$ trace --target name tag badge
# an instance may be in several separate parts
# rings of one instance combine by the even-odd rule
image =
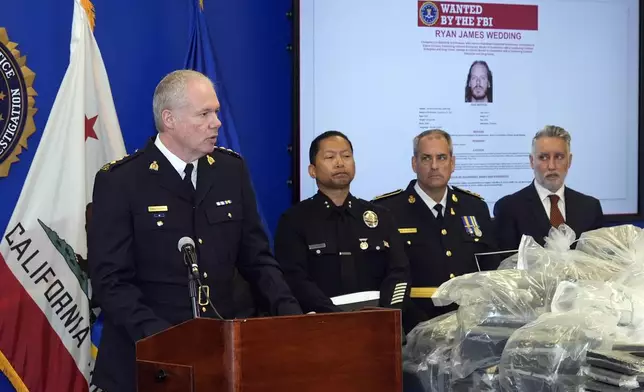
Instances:
[[[319,244],[312,244],[308,246],[309,250],[314,250],[326,248],[326,243],[321,243]]]
[[[417,228],[399,228],[398,230],[400,234],[413,234],[417,233]]]
[[[157,212],[167,212],[168,210],[168,206],[166,205],[162,205],[164,206],[148,206],[148,212],[154,213]]]

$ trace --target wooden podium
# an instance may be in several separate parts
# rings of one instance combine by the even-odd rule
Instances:
[[[356,312],[263,318],[223,321],[212,319],[199,319],[191,320],[137,342],[136,347],[138,392],[203,392],[207,391],[238,392],[318,392],[342,391],[361,392],[402,392],[401,327],[400,310],[377,309]]]

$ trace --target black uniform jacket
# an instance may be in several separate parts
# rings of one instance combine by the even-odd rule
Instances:
[[[362,291],[380,291],[380,306],[401,308],[408,293],[408,263],[400,237],[393,222],[390,212],[367,201],[349,195],[342,206],[335,206],[327,196],[319,192],[314,196],[292,207],[281,217],[275,237],[275,251],[290,286],[304,311],[328,312],[340,310],[331,302],[330,297]]]
[[[408,332],[419,322],[427,320],[454,309],[454,306],[438,307],[434,306],[431,297],[437,287],[450,278],[479,270],[474,254],[478,253],[493,252],[497,250],[493,229],[487,205],[479,196],[455,187],[448,188],[447,200],[443,221],[439,221],[414,189],[415,179],[407,188],[377,197],[374,202],[387,208],[392,212],[399,231],[402,235],[411,268],[411,301],[404,311],[403,316],[404,327]],[[494,269],[498,266],[499,256],[480,256],[481,269]]]
[[[129,392],[135,390],[135,342],[193,317],[188,287],[188,270],[177,247],[180,238],[187,236],[195,239],[202,284],[209,286],[210,300],[224,318],[234,317],[235,309],[233,294],[233,279],[235,268],[264,297],[273,315],[300,314],[301,310],[290,290],[277,263],[272,255],[257,212],[255,197],[244,162],[236,153],[218,148],[211,154],[200,159],[197,166],[197,187],[188,189],[174,168],[151,140],[144,149],[122,160],[105,166],[96,176],[93,197],[93,217],[89,227],[89,260],[91,284],[105,315],[105,322],[93,379],[94,383],[109,392]],[[214,313],[209,306],[202,306],[202,317],[213,317]]]

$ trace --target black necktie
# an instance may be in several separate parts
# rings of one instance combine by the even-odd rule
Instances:
[[[443,208],[442,204],[437,204],[433,207],[437,214],[436,219],[441,222],[443,221],[443,216],[442,212]]]
[[[191,179],[194,166],[192,163],[188,163],[185,168],[184,171],[185,174],[183,179],[184,187],[189,193],[189,195],[193,198],[195,189]]]
[[[348,206],[344,205],[339,207],[334,207],[336,210],[334,217],[336,224],[337,242],[340,255],[339,259],[340,263],[340,276],[343,293],[353,293],[359,291],[359,278],[357,266],[357,258],[362,256],[355,253],[359,250],[356,245],[358,245],[357,236],[353,231],[354,226]]]

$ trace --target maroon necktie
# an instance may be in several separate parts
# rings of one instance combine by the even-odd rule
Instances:
[[[550,222],[553,227],[557,228],[565,222],[562,214],[558,206],[558,202],[560,198],[557,194],[552,194],[548,196],[550,200]]]

